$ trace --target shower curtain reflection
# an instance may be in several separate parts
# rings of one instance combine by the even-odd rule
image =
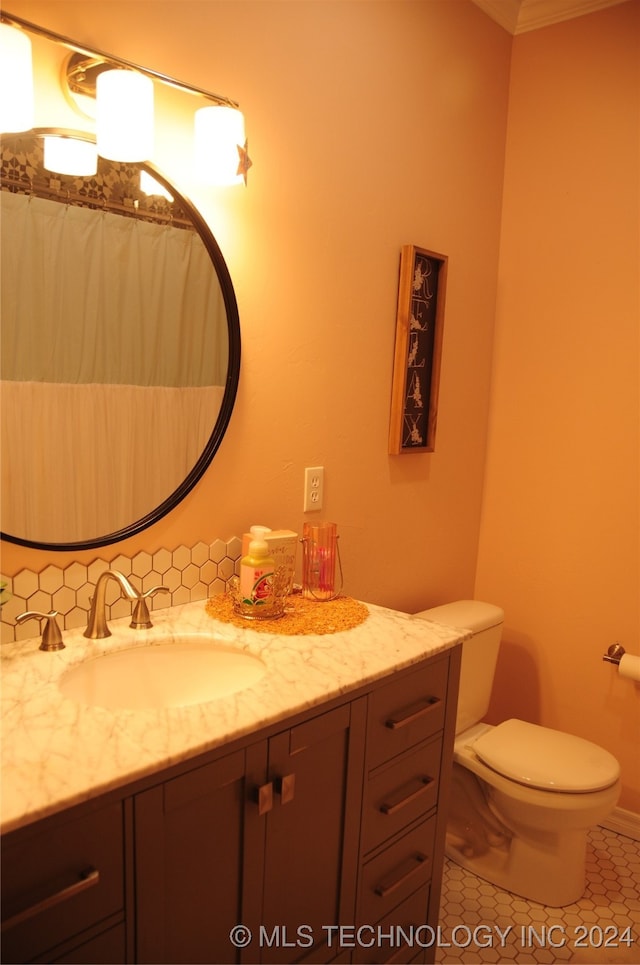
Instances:
[[[223,392],[222,387],[157,387],[86,384],[82,385],[3,381],[1,386],[2,480],[2,518],[5,526],[10,519],[12,530],[52,543],[63,543],[72,531],[87,539],[118,530],[132,517],[140,518],[175,490],[203,450],[211,431],[211,413],[219,408]],[[27,486],[19,483],[25,479],[39,483]],[[187,420],[192,430],[187,434],[183,431]]]
[[[115,530],[144,515],[170,495],[190,471],[206,445],[223,396],[228,362],[228,331],[224,301],[208,254],[196,231],[141,220],[2,191],[2,529],[46,542],[88,539]]]

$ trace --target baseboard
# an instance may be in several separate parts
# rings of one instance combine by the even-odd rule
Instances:
[[[608,817],[608,818],[600,822],[601,826],[615,832],[626,836],[640,842],[640,814],[635,813],[621,808],[615,808]]]

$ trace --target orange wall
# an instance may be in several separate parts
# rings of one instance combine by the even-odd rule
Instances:
[[[188,135],[177,118],[163,128],[161,169],[175,169],[179,185],[203,209],[226,256],[238,298],[243,338],[241,385],[230,428],[208,474],[177,510],[143,534],[106,550],[112,555],[238,534],[255,522],[301,529],[304,466],[325,465],[325,517],[339,523],[347,592],[370,601],[410,610],[473,592],[483,473],[498,254],[511,37],[469,2],[137,2],[12,0],[11,11],[73,38],[238,100],[246,115],[252,161],[248,190],[202,191],[189,184]],[[388,457],[387,442],[400,247],[408,242],[448,254],[450,258],[437,453]],[[46,555],[4,544],[2,571],[11,576],[24,565],[39,569]]]
[[[11,0],[11,11],[76,39],[237,99],[246,112],[252,167],[248,190],[202,191],[187,182],[188,133],[181,117],[164,126],[160,164],[202,209],[225,253],[237,292],[243,336],[242,380],[230,428],[210,471],[175,512],[139,536],[99,553],[110,556],[239,533],[253,522],[301,529],[303,468],[325,465],[325,517],[338,522],[348,593],[407,611],[474,594],[505,606],[507,625],[493,713],[512,713],[594,738],[620,756],[625,774],[624,806],[640,812],[639,779],[633,772],[632,736],[638,732],[638,694],[599,659],[614,638],[638,652],[638,529],[637,78],[631,40],[639,12],[636,2],[513,39],[467,0],[364,2],[141,2],[137,0]],[[436,454],[386,456],[399,248],[410,242],[450,256]],[[2,569],[10,576],[26,565],[38,570],[53,556],[4,543]],[[501,217],[511,49],[513,65],[503,223]],[[486,446],[497,291],[498,297],[490,439]]]
[[[640,3],[631,2],[516,38],[513,48],[490,431],[475,595],[501,604],[506,610],[506,625],[491,713],[494,720],[516,715],[595,740],[616,754],[622,765],[624,789],[621,806],[640,813],[640,684],[624,681],[600,657],[618,639],[630,653],[640,653],[639,598],[639,264],[638,212],[639,206]]]

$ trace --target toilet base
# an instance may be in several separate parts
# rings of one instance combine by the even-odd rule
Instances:
[[[447,822],[446,853],[450,858],[473,873],[507,891],[548,906],[561,907],[578,901],[584,893],[586,881],[586,851],[589,822],[580,821],[579,826],[569,827],[561,820],[563,812],[542,811],[536,814],[531,805],[516,799],[512,800],[495,787],[487,784],[466,768],[454,762],[452,773],[452,794]]]
[[[587,832],[582,829],[558,835],[549,834],[544,842],[537,840],[533,844],[518,836],[489,847],[481,854],[465,855],[458,834],[447,832],[446,853],[449,858],[474,874],[507,891],[547,906],[562,907],[576,902],[583,896],[586,884],[586,856]]]
[[[488,725],[478,725],[458,737],[455,744],[450,805],[447,821],[446,853],[453,860],[477,875],[510,892],[551,907],[560,907],[576,903],[584,893],[586,882],[586,854],[588,830],[604,818],[616,804],[620,791],[620,781],[606,788],[586,793],[565,793],[529,787],[504,777],[481,762],[472,749],[479,728],[487,729]]]

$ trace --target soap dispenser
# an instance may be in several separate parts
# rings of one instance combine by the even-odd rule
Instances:
[[[247,605],[261,605],[272,595],[272,583],[275,566],[274,560],[269,556],[269,549],[267,543],[262,539],[255,539],[250,542],[248,552],[240,561],[240,592],[243,603]]]
[[[264,540],[267,534],[272,531],[269,527],[262,525],[251,525],[249,532],[243,533],[242,540],[242,545],[241,549],[243,558],[248,555],[250,543],[255,540],[260,541]]]

